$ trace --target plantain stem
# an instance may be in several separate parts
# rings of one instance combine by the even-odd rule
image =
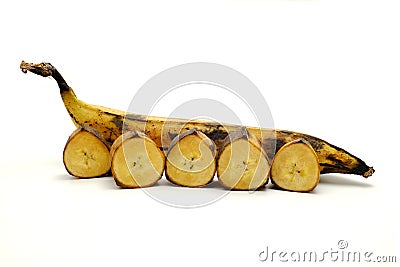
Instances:
[[[38,63],[40,64],[29,63],[22,61],[20,65],[20,68],[23,73],[27,73],[29,71],[33,73],[44,77],[48,77],[50,76],[54,78],[57,82],[59,84],[60,90],[61,92],[65,90],[70,90],[69,87],[64,79],[61,75],[56,68],[49,63]]]

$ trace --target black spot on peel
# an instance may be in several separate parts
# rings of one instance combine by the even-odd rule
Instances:
[[[328,160],[336,163],[339,162],[338,157],[337,159],[336,155],[332,154],[330,154],[326,156],[327,161]]]
[[[279,134],[280,132],[281,134],[290,136],[293,135],[293,132],[285,130],[279,130]]]
[[[75,123],[79,123],[73,114],[69,112],[69,114],[71,118]]]
[[[276,145],[275,143],[276,147],[276,151],[277,151],[282,148],[282,145],[283,147],[286,143],[287,142],[283,139],[277,138],[276,141]]]
[[[313,137],[308,138],[307,139],[308,135],[305,139],[308,141],[315,151],[319,151],[323,149],[324,145],[322,141]]]
[[[110,121],[115,124],[118,129],[122,132],[123,129],[124,121],[123,117],[118,116],[114,116],[112,120]]]
[[[218,140],[222,140],[226,138],[228,136],[228,132],[226,131],[222,125],[217,125],[215,128],[215,125],[210,125],[212,126],[209,126],[207,131],[204,132],[210,139],[214,141]]]
[[[277,134],[277,139],[283,140],[287,142],[302,138],[309,142],[315,151],[319,151],[323,149],[324,145],[324,141],[318,138],[305,134],[298,133],[285,130],[280,130],[276,132]],[[278,141],[277,144],[277,151],[279,150],[278,147]]]
[[[320,161],[320,166],[324,168],[323,169],[321,172],[321,174],[328,173],[349,173],[350,171],[351,170],[347,167],[343,165],[339,164],[340,165],[325,163],[321,163]]]

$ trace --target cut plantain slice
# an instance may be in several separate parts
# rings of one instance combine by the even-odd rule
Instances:
[[[213,141],[204,134],[194,129],[185,132],[175,137],[172,141],[167,154],[166,169],[166,176],[169,181],[178,185],[189,187],[201,187],[211,182],[214,176],[216,169],[216,147]]]
[[[161,177],[163,173],[165,165],[165,158],[164,154],[148,136],[142,133],[136,131],[132,131],[122,135],[116,139],[111,148],[111,170],[115,181],[121,188],[132,188],[147,187],[155,184]]]
[[[276,186],[285,190],[301,192],[308,192],[313,190],[317,185],[320,179],[320,173],[318,157],[311,145],[305,139],[298,139],[286,144],[279,149],[273,160],[271,171],[271,179]]]
[[[88,127],[80,127],[71,134],[65,146],[63,153],[63,160],[66,170],[72,175],[79,178],[89,178],[107,175],[110,169],[110,156],[109,147],[106,142],[97,131]]]
[[[256,137],[251,134],[245,129],[233,132],[228,135],[223,143],[219,153],[217,173],[220,183],[229,189],[240,190],[255,190],[267,184],[270,167],[269,162],[265,153]]]

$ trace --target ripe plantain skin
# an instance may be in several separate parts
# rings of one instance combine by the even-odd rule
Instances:
[[[229,132],[235,131],[239,130],[241,126],[226,124],[222,125],[215,122],[198,120],[192,121],[134,114],[99,106],[88,104],[78,99],[73,90],[66,82],[58,71],[49,63],[32,64],[22,61],[20,66],[21,70],[25,73],[29,71],[38,75],[45,77],[51,76],[57,81],[62,99],[67,110],[72,120],[76,126],[88,126],[97,130],[110,145],[126,130],[134,130],[142,132],[149,136],[157,145],[162,150],[166,151],[172,139],[184,130],[189,130],[196,129],[205,134],[216,143],[217,147],[220,148],[222,142]],[[259,139],[270,160],[272,160],[275,154],[283,145],[297,139],[302,138],[309,142],[318,156],[321,174],[328,173],[338,173],[362,175],[366,179],[374,173],[373,167],[368,167],[364,161],[342,149],[318,138],[305,134],[290,131],[269,129],[262,129],[255,127],[246,127],[249,132]]]

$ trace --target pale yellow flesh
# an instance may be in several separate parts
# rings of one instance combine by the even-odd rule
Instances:
[[[90,132],[82,131],[71,138],[67,143],[64,150],[64,163],[66,168],[71,175],[82,178],[98,177],[107,173],[110,169],[110,154],[106,145],[98,138]]]
[[[257,147],[252,143],[245,139],[238,139],[227,145],[220,155],[218,162],[218,171],[217,171],[219,180],[223,185],[231,189],[242,190],[253,190],[262,186],[267,182],[270,166],[264,154],[260,150],[261,148]]]
[[[275,184],[280,187],[287,190],[305,192],[313,190],[315,188],[319,181],[320,174],[318,158],[311,146],[303,143],[295,143],[293,144],[288,144],[278,151],[273,161],[271,172],[271,177]]]
[[[204,186],[212,180],[216,170],[216,164],[214,155],[208,144],[203,139],[197,135],[193,134],[185,137],[180,140],[176,144],[168,153],[166,165],[166,172],[169,180],[174,183],[179,185],[191,187],[197,187]]]
[[[138,137],[126,140],[118,147],[113,156],[112,161],[112,171],[114,178],[121,187],[135,188],[138,187],[145,187],[153,185],[161,178],[164,168],[164,155],[152,141],[146,138]]]

